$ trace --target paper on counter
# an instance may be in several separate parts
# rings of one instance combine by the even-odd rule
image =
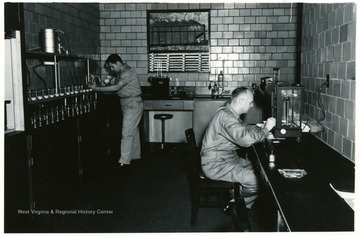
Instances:
[[[355,193],[350,192],[340,191],[334,188],[332,184],[331,183],[329,184],[332,189],[342,198],[343,198],[348,205],[354,210],[354,203]]]
[[[308,124],[302,123],[301,126],[302,132],[310,132],[310,126],[306,125]]]
[[[304,169],[278,169],[279,173],[286,178],[294,178],[298,179],[303,177],[308,174],[307,173]]]
[[[262,128],[266,127],[265,126],[266,121],[263,121],[263,123],[257,123],[256,126]]]

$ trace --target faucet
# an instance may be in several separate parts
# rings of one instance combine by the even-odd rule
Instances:
[[[210,81],[210,84],[209,82],[208,88],[211,92],[212,99],[213,98],[218,98],[220,94],[219,91],[219,87],[215,81],[213,82],[214,81]]]

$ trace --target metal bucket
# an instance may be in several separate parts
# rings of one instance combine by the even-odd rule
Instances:
[[[40,31],[40,43],[42,52],[53,53],[55,53],[57,44],[56,33],[55,29],[49,28],[45,28]]]

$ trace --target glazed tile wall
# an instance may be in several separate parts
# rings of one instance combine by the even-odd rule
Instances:
[[[143,87],[148,85],[147,78],[152,75],[147,72],[147,37],[146,10],[210,9],[211,19],[211,73],[189,73],[167,74],[173,78],[179,78],[181,86],[195,86],[200,93],[208,93],[207,87],[209,80],[214,80],[225,58],[225,78],[227,89],[243,85],[247,86],[259,82],[260,77],[272,75],[272,67],[281,67],[282,80],[294,81],[295,76],[297,4],[283,3],[202,3],[198,4],[178,3],[92,3],[25,3],[25,31],[27,49],[39,47],[39,31],[43,28],[54,27],[66,32],[71,43],[73,54],[93,58],[92,73],[105,74],[102,64],[110,53],[119,53],[139,74]],[[326,73],[330,75],[331,81],[330,89],[322,88],[321,97],[326,109],[325,132],[316,135],[322,140],[349,159],[354,161],[355,128],[355,3],[342,4],[304,4],[302,49],[302,82],[306,90],[306,106],[310,118],[317,120],[322,114],[317,104],[317,91],[325,80]],[[42,86],[31,70],[34,63],[28,68],[33,87]],[[51,73],[52,68],[43,68],[44,74]]]
[[[261,77],[272,75],[272,68],[281,67],[282,80],[294,81],[295,75],[297,4],[283,3],[204,3],[197,4],[190,3],[100,3],[101,58],[104,62],[110,53],[119,53],[127,63],[136,69],[141,80],[141,85],[148,86],[147,78],[152,75],[147,72],[147,27],[146,22],[147,10],[172,10],[195,9],[210,9],[210,15],[211,73],[177,73],[165,74],[172,78],[178,78],[181,86],[196,86],[199,92],[209,93],[207,87],[210,80],[214,80],[224,64],[225,81],[228,88],[244,85],[248,86],[254,83],[259,83]]]
[[[306,106],[310,118],[317,120],[323,117],[322,112],[317,103],[319,89],[325,81],[326,75],[329,74],[330,78],[330,88],[322,87],[320,97],[325,108],[325,119],[322,123],[325,128],[325,132],[316,134],[319,138],[350,160],[355,161],[355,87],[356,83],[355,78],[355,59],[356,5],[353,3],[345,3],[341,4],[304,4],[303,24],[302,55],[302,83],[305,87],[306,93]]]
[[[70,44],[71,54],[94,59],[92,66],[92,72],[99,73],[101,67],[97,62],[100,56],[99,39],[99,5],[96,3],[24,3],[25,31],[25,42],[26,50],[38,50],[40,46],[39,34],[41,29],[48,28],[55,28],[65,32]],[[28,71],[29,75],[29,89],[36,89],[44,87],[43,83],[33,71],[33,67],[39,65],[41,62],[34,60],[27,60]],[[40,66],[36,67],[37,73],[44,79],[48,87],[52,87],[54,82],[52,78],[54,78],[53,71],[53,66]],[[70,85],[85,78],[76,78],[77,81],[74,81],[74,72],[72,69],[72,63],[68,66],[62,67],[61,76],[63,85]],[[65,41],[63,45],[68,45]]]

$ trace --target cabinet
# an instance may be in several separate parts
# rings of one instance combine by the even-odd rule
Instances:
[[[43,65],[50,67],[50,71],[46,71],[47,78],[42,78],[43,86],[33,86],[27,92],[27,115],[26,120],[27,124],[28,156],[30,160],[32,187],[32,201],[29,208],[36,209],[43,209],[51,207],[65,207],[60,205],[74,197],[83,179],[84,153],[89,154],[84,148],[83,142],[92,143],[90,136],[84,137],[84,127],[93,130],[97,129],[92,127],[86,127],[94,118],[93,114],[97,109],[97,94],[85,87],[88,82],[90,59],[71,55],[67,55],[37,52],[26,52],[25,57],[27,62],[32,63],[37,60]],[[79,68],[76,76],[68,70],[63,70],[62,66]],[[86,149],[96,150],[96,145],[87,145]]]
[[[179,143],[186,142],[184,131],[189,128],[193,128],[194,130],[196,140],[198,145],[200,145],[206,129],[213,116],[220,106],[224,105],[227,99],[195,98],[196,99],[173,100],[144,100],[144,126],[145,142],[161,142],[161,121],[153,119],[155,114],[164,113],[172,114],[174,119],[165,120],[165,141],[170,142]],[[244,118],[245,122],[252,124],[261,122],[261,111],[259,107],[253,106],[249,111]]]
[[[195,137],[197,144],[197,145],[201,147],[201,143],[207,127],[213,116],[219,108],[221,106],[227,101],[224,99],[219,100],[207,99],[195,99],[194,106],[193,126]]]
[[[4,156],[4,194],[4,228],[5,232],[19,232],[19,225],[26,227],[30,222],[31,218],[27,215],[18,214],[18,210],[25,210],[29,209],[29,202],[32,202],[31,196],[31,190],[29,166],[26,151],[26,136],[25,132],[12,132],[5,135]]]
[[[201,143],[207,127],[212,118],[220,106],[224,105],[227,99],[195,99],[194,102],[193,128],[197,144],[201,146]],[[262,109],[255,105],[251,107],[247,114],[244,114],[241,118],[247,123],[251,124],[262,123],[262,114],[261,110]]]
[[[184,131],[189,128],[192,128],[193,104],[193,100],[144,100],[144,126],[145,142],[161,142],[161,121],[153,119],[154,115],[162,113],[172,114],[173,118],[165,121],[165,142],[174,143],[181,143],[186,142]]]
[[[20,31],[15,31],[15,38],[6,39],[4,43],[4,51],[6,60],[4,60],[5,64],[5,77],[4,83],[5,87],[4,92],[4,127],[5,133],[8,133],[18,131],[25,131],[24,116],[24,103],[23,94],[22,71],[21,48]]]

